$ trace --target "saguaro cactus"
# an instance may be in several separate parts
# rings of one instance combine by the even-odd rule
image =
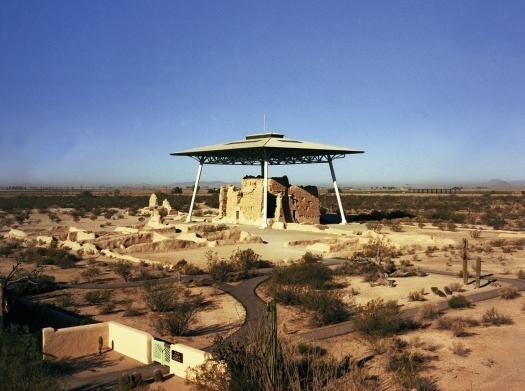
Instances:
[[[103,338],[104,337],[100,336],[98,338],[98,355],[100,356],[102,353],[103,342]]]
[[[464,285],[468,285],[468,263],[467,265],[468,259],[468,241],[467,239],[463,239],[462,259],[463,263],[463,281]]]
[[[267,318],[266,333],[266,354],[267,368],[270,381],[272,385],[272,389],[275,388],[276,382],[277,352],[277,310],[275,301],[272,297],[266,304],[266,314]]]
[[[479,256],[476,261],[476,275],[475,288],[480,288],[481,269],[481,259]]]

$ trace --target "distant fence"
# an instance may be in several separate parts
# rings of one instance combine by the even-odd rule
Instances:
[[[409,193],[415,193],[444,194],[454,194],[461,190],[461,189],[456,188],[444,189],[415,189],[411,188],[410,190],[409,188]]]

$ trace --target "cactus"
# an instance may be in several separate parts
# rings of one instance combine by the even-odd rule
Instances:
[[[100,335],[98,338],[98,354],[99,356],[102,355],[103,339],[102,335],[101,337]]]
[[[481,258],[478,257],[476,261],[476,275],[475,288],[480,288],[481,269]]]
[[[468,267],[467,263],[468,259],[468,241],[467,239],[463,239],[462,259],[463,263],[463,281],[464,285],[468,285]]]
[[[272,389],[275,388],[276,383],[277,349],[277,310],[275,301],[272,297],[266,304],[267,319],[266,340],[266,355],[267,367],[270,383],[271,381]]]

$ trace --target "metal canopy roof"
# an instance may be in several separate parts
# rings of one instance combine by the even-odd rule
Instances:
[[[337,158],[342,158],[348,154],[364,153],[364,151],[349,149],[322,144],[284,138],[284,135],[277,133],[263,133],[246,136],[245,140],[235,141],[216,145],[192,149],[171,153],[174,156],[188,156],[198,160],[201,164],[250,165],[262,165],[265,160],[271,165],[290,164],[325,163]]]

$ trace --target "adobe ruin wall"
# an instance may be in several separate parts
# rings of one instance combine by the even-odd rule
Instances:
[[[320,218],[320,206],[317,186],[293,186],[289,184],[288,179],[285,175],[284,177],[268,179],[268,205],[267,216],[271,223],[296,223],[319,224]],[[264,181],[263,177],[247,177],[242,180],[241,188],[230,185],[221,187],[219,195],[219,218],[227,222],[254,225],[262,224]]]

